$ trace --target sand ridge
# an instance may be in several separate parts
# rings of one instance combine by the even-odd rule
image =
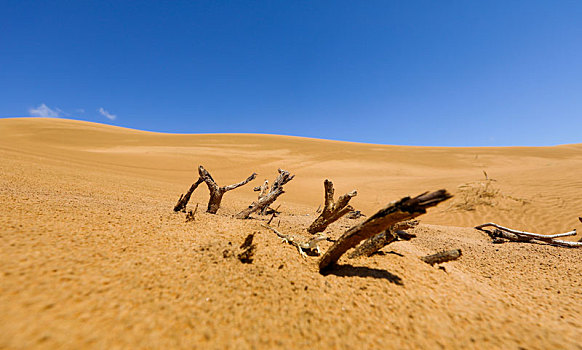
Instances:
[[[266,135],[167,135],[59,119],[26,118],[0,120],[0,218],[2,282],[0,286],[0,348],[58,347],[295,348],[319,347],[460,348],[580,348],[582,321],[580,250],[528,244],[493,245],[485,235],[468,227],[488,221],[535,232],[552,233],[582,228],[577,219],[581,205],[582,146],[487,148],[452,148],[384,146]],[[301,235],[323,198],[323,178],[333,179],[337,194],[358,189],[352,205],[368,214],[394,199],[444,187],[456,194],[456,202],[446,203],[422,217],[415,241],[395,243],[375,257],[341,261],[342,265],[329,276],[318,274],[315,259],[302,260],[294,249],[260,226],[261,220],[236,220],[230,216],[255,199],[251,184],[226,194],[217,216],[198,211],[196,223],[184,223],[184,217],[170,210],[193,180],[197,164],[204,164],[220,185],[241,181],[254,171],[260,174],[254,185],[266,178],[272,181],[279,166],[297,175],[281,198],[280,230]],[[222,256],[223,249],[239,245],[250,232],[255,232],[258,246],[256,261],[248,266]],[[495,196],[467,211],[463,209],[462,188],[483,185],[485,169]],[[418,261],[419,256],[450,247],[464,250],[461,260],[445,264],[447,273]],[[355,220],[343,219],[329,228],[328,235],[338,237]],[[191,200],[204,208],[208,191],[201,187]]]

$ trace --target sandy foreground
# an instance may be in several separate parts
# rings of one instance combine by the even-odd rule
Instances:
[[[302,348],[423,348],[582,349],[582,250],[527,243],[492,244],[490,237],[470,227],[490,221],[513,228],[542,233],[557,233],[582,228],[582,144],[534,148],[450,148],[385,146],[266,135],[175,135],[144,132],[84,122],[58,119],[26,118],[0,120],[0,348],[187,348],[191,349]],[[302,239],[310,237],[304,229],[316,218],[315,210],[323,201],[323,179],[333,180],[337,196],[355,189],[359,190],[351,205],[368,215],[399,197],[445,188],[456,196],[420,217],[421,225],[411,231],[418,236],[411,241],[393,243],[371,258],[343,259],[326,277],[318,272],[316,257],[301,258],[295,249],[261,226],[268,218],[256,216],[246,221],[231,217],[257,198],[251,188],[276,177],[278,167],[297,175],[277,202],[282,213],[274,222],[280,230]],[[221,186],[240,181],[255,171],[260,174],[254,182],[226,194],[217,215],[204,213],[209,191],[202,184],[194,194],[188,208],[200,205],[194,222],[185,222],[185,214],[171,211],[178,198],[196,178],[196,166],[203,164]],[[254,231],[257,251],[252,265],[222,255],[226,249],[233,251]],[[422,255],[459,247],[464,253],[459,260],[432,267],[419,260]],[[331,225],[325,233],[334,239],[359,221],[345,218]],[[323,251],[332,243],[322,242]]]

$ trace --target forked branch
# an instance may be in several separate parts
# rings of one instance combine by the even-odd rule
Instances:
[[[207,212],[213,214],[217,212],[220,207],[221,201],[224,194],[228,191],[230,191],[242,186],[255,179],[257,174],[255,173],[251,174],[248,178],[238,183],[227,186],[219,187],[210,174],[201,164],[198,169],[200,177],[206,184],[210,192],[210,198],[208,203]]]
[[[278,169],[279,174],[269,191],[263,196],[253,203],[247,208],[238,213],[235,217],[241,219],[246,219],[253,213],[258,211],[262,211],[272,204],[280,195],[284,193],[283,186],[284,185],[293,179],[295,175],[291,175],[289,172],[282,169]]]
[[[324,182],[325,200],[324,207],[320,215],[310,226],[307,230],[309,233],[313,234],[324,231],[330,224],[336,221],[343,216],[354,210],[349,204],[348,204],[352,197],[357,196],[357,191],[353,191],[342,196],[334,204],[334,192],[333,183],[326,179]]]
[[[323,271],[330,266],[336,263],[339,258],[349,249],[355,247],[358,243],[375,235],[387,229],[398,222],[412,219],[425,213],[427,208],[435,206],[444,201],[452,197],[445,189],[430,193],[426,192],[414,198],[405,197],[395,202],[389,204],[363,222],[351,228],[343,234],[325,254],[321,259],[319,265],[320,271]]]

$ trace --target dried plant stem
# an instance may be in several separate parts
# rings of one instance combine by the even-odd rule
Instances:
[[[537,241],[541,241],[552,245],[568,247],[582,247],[582,242],[576,242],[560,240],[555,238],[570,236],[575,236],[577,233],[575,229],[568,232],[550,235],[545,235],[510,229],[494,223],[486,223],[475,227],[475,228],[488,233],[493,238],[501,238],[513,241],[524,242],[529,242],[533,240]],[[493,227],[497,230],[490,231],[483,229],[486,227]]]

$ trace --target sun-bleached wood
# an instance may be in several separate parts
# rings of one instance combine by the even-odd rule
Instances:
[[[575,229],[568,232],[550,235],[545,235],[516,230],[504,227],[500,225],[491,222],[476,226],[475,228],[488,233],[493,238],[502,238],[513,241],[524,242],[528,242],[534,240],[541,241],[553,245],[575,248],[576,247],[582,247],[582,242],[577,242],[558,240],[555,238],[570,236],[575,236],[577,233]],[[492,231],[485,230],[486,227],[493,227],[497,229]]]
[[[352,206],[348,205],[351,198],[357,195],[357,191],[353,191],[343,195],[334,203],[334,190],[333,183],[329,180],[324,180],[324,206],[321,213],[309,227],[307,231],[312,234],[322,232],[332,223],[336,221],[343,216],[354,210]]]
[[[322,272],[327,268],[336,263],[339,258],[349,249],[355,247],[358,243],[375,235],[387,229],[398,222],[412,219],[425,213],[427,208],[435,206],[453,196],[443,189],[430,193],[426,192],[414,198],[406,197],[391,203],[386,206],[360,224],[354,226],[344,233],[324,255],[321,259],[319,265],[320,272]]]
[[[314,236],[306,242],[297,242],[294,237],[284,234],[280,232],[276,229],[268,225],[262,224],[260,225],[272,231],[280,238],[285,242],[297,248],[298,251],[303,258],[306,258],[307,256],[306,252],[317,256],[321,255],[318,243],[322,241],[327,239],[327,236],[321,234]]]

